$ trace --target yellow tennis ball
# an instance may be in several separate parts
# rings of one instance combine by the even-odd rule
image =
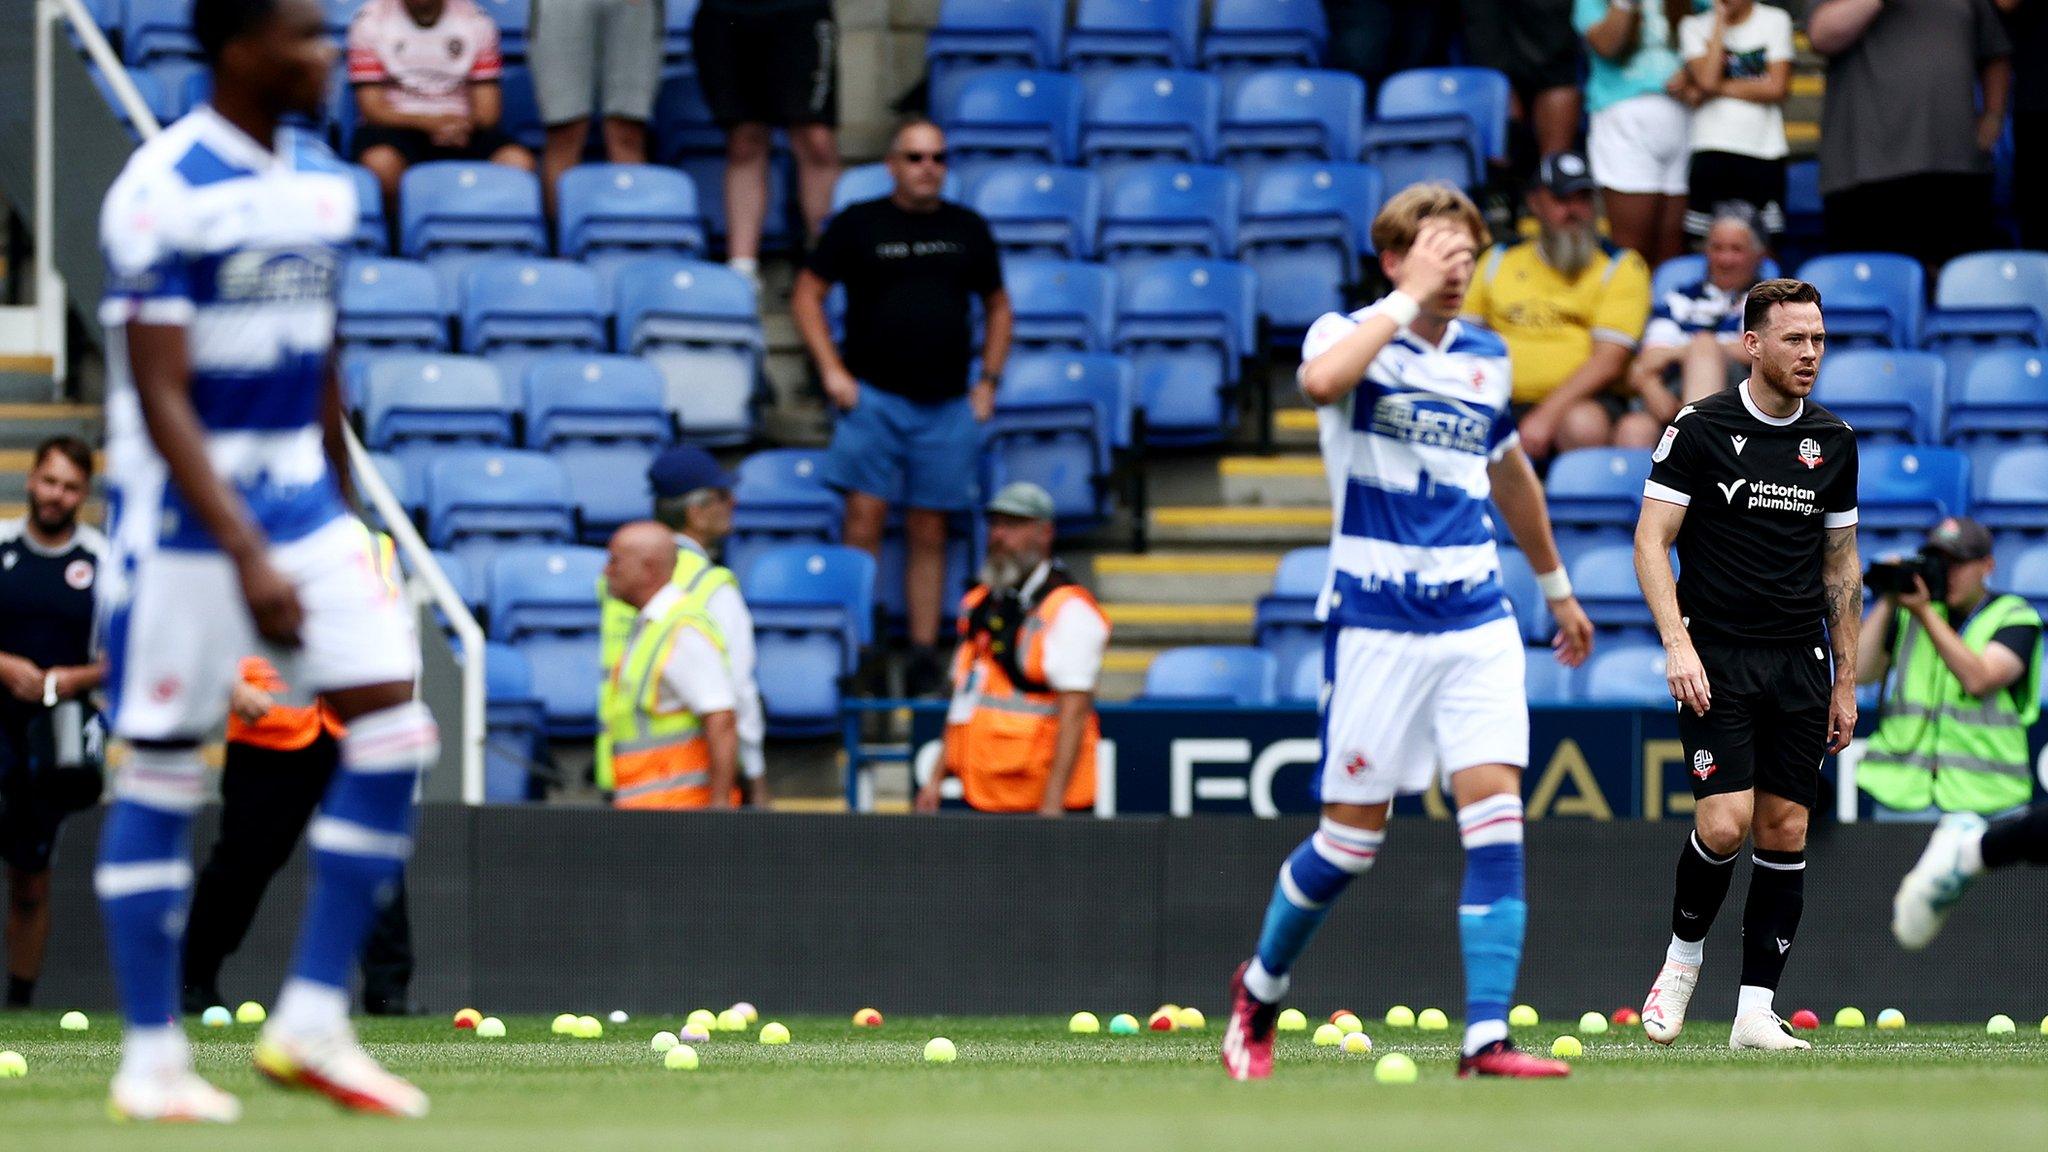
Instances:
[[[89,1020],[85,1013],[73,1010],[64,1013],[59,1022],[60,1029],[67,1031],[76,1031],[81,1032],[89,1029]]]
[[[1416,1025],[1416,1016],[1413,1010],[1403,1005],[1397,1005],[1388,1009],[1383,1020],[1388,1026],[1396,1028],[1408,1028]]]
[[[955,1061],[957,1053],[954,1043],[945,1037],[935,1037],[926,1044],[923,1051],[924,1059],[928,1062],[938,1064],[949,1064]]]
[[[1580,1056],[1583,1052],[1583,1045],[1577,1037],[1567,1034],[1558,1036],[1551,1045],[1551,1053],[1554,1057],[1568,1059]]]
[[[663,1067],[671,1071],[695,1071],[699,1066],[699,1058],[695,1049],[687,1045],[677,1044],[667,1049],[663,1056]]]
[[[750,1023],[743,1012],[733,1009],[728,1009],[719,1013],[716,1019],[717,1031],[744,1032],[748,1027]]]
[[[1340,1051],[1349,1054],[1370,1054],[1374,1047],[1368,1035],[1361,1031],[1353,1031],[1344,1035],[1340,1044]]]
[[[1402,1053],[1394,1052],[1381,1057],[1377,1062],[1374,1069],[1374,1077],[1377,1082],[1384,1084],[1411,1084],[1415,1082],[1418,1074],[1416,1066],[1411,1058]]]
[[[252,1001],[247,1001],[239,1005],[235,1011],[236,1022],[247,1025],[263,1024],[267,1019],[267,1012],[262,1004]]]
[[[579,1038],[586,1039],[602,1038],[603,1032],[603,1024],[594,1017],[586,1015],[577,1018],[574,1035]]]
[[[1590,1011],[1583,1014],[1579,1020],[1578,1031],[1584,1035],[1599,1035],[1608,1032],[1609,1024],[1606,1016],[1596,1011]]]
[[[686,1026],[706,1032],[718,1030],[718,1014],[706,1009],[700,1008],[689,1013],[686,1019]]]
[[[556,1015],[551,1024],[551,1032],[556,1035],[574,1035],[578,1019],[576,1015],[568,1013]]]
[[[1986,1029],[1987,1035],[2011,1035],[2016,1033],[2016,1024],[2010,1016],[2001,1013],[1993,1016],[1987,1023]]]
[[[1279,1013],[1276,1024],[1277,1030],[1285,1032],[1302,1031],[1307,1029],[1307,1020],[1305,1014],[1298,1009],[1288,1008]]]
[[[1430,1031],[1441,1031],[1448,1029],[1448,1018],[1442,1010],[1435,1008],[1426,1008],[1418,1014],[1416,1024],[1419,1029]]]
[[[1906,1024],[1906,1019],[1903,1013],[1895,1008],[1887,1008],[1880,1011],[1875,1022],[1875,1026],[1880,1029],[1890,1030],[1903,1029]]]
[[[1514,1006],[1511,1010],[1509,1016],[1509,1025],[1516,1027],[1534,1027],[1540,1025],[1540,1017],[1537,1011],[1530,1005],[1523,1004]]]
[[[1078,1034],[1094,1034],[1099,1032],[1101,1028],[1100,1021],[1094,1013],[1087,1011],[1080,1011],[1073,1014],[1070,1018],[1068,1026],[1071,1033]]]
[[[1359,1032],[1363,1031],[1361,1019],[1351,1012],[1343,1012],[1332,1018],[1331,1023],[1344,1033]]]
[[[1206,1023],[1204,1015],[1199,1009],[1192,1006],[1184,1006],[1175,1015],[1175,1021],[1177,1028],[1185,1030],[1199,1030],[1204,1028]]]
[[[676,1034],[662,1029],[651,1038],[650,1044],[651,1050],[657,1053],[665,1053],[677,1047],[680,1042]]]
[[[1835,1026],[1841,1028],[1861,1028],[1865,1026],[1866,1020],[1863,1011],[1854,1007],[1842,1007],[1836,1014],[1834,1020]]]
[[[478,1037],[488,1039],[503,1038],[506,1034],[506,1026],[500,1018],[494,1017],[485,1017],[478,1024],[475,1031]]]
[[[11,1078],[21,1078],[27,1076],[28,1066],[27,1061],[21,1053],[12,1050],[0,1051],[0,1079]]]
[[[789,1043],[791,1038],[789,1029],[784,1025],[778,1022],[771,1021],[760,1028],[759,1041],[765,1045],[785,1045]]]
[[[1331,1023],[1325,1023],[1318,1026],[1312,1036],[1312,1042],[1317,1046],[1334,1046],[1340,1044],[1344,1033],[1340,1027]]]

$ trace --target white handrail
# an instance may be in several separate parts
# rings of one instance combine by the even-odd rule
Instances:
[[[461,694],[462,731],[461,764],[461,794],[464,804],[482,804],[485,797],[485,641],[481,627],[451,584],[353,430],[344,428],[344,436],[358,489],[375,510],[405,559],[405,568],[418,578],[452,627],[463,655]],[[80,0],[40,0],[46,17],[38,29],[39,53],[55,52],[56,14],[68,22],[144,141],[154,137],[163,129]],[[49,259],[54,174],[47,149],[38,162],[38,258]],[[39,144],[50,145],[48,124],[53,91],[47,66],[39,69]]]

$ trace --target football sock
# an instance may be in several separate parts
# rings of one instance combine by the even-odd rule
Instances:
[[[1495,795],[1458,809],[1458,820],[1465,853],[1465,866],[1459,904],[1459,924],[1466,985],[1466,1028],[1463,1049],[1466,1056],[1508,1036],[1506,1018],[1518,972],[1527,920],[1522,801],[1518,795]]]
[[[183,1045],[150,1041],[151,1034],[174,1029],[179,1010],[181,940],[194,876],[189,857],[189,829],[202,792],[202,770],[196,746],[136,746],[117,779],[114,799],[104,827],[94,875],[125,1023],[124,1048],[130,1061],[183,1060]]]
[[[1743,913],[1743,960],[1741,980],[1742,986],[1774,990],[1778,987],[1802,915],[1805,862],[1803,851],[1779,851],[1759,848],[1754,851],[1750,886]]]
[[[1989,871],[2023,862],[2035,865],[2048,865],[2048,806],[2036,806],[2021,816],[1992,822],[1982,835],[1979,846],[1982,868]]]
[[[1703,961],[1703,941],[1711,927],[1725,898],[1733,873],[1736,853],[1720,858],[1708,852],[1694,831],[1689,836],[1678,863],[1671,923],[1673,938],[1667,952],[1667,959],[1697,966]]]
[[[430,712],[419,702],[410,702],[351,720],[342,744],[341,763],[306,837],[313,854],[313,883],[291,974],[274,1015],[279,1028],[293,1032],[321,1031],[345,1021],[350,975],[379,908],[390,899],[411,850],[415,783],[421,769],[438,754],[438,733]]]
[[[1263,988],[1248,986],[1255,996],[1269,1004],[1285,996],[1288,971],[1327,914],[1330,903],[1345,889],[1353,878],[1370,868],[1385,837],[1384,831],[1375,832],[1343,825],[1325,817],[1316,832],[1290,855],[1280,871],[1262,929],[1254,966]]]

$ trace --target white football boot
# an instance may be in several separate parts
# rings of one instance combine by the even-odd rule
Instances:
[[[119,1074],[112,1083],[107,1105],[108,1116],[117,1121],[215,1123],[233,1123],[241,1116],[241,1106],[236,1098],[216,1088],[188,1068],[166,1068],[154,1073]]]
[[[1975,874],[1965,871],[1962,860],[1963,845],[1981,838],[1987,825],[1983,817],[1973,813],[1955,813],[1942,817],[1915,866],[1903,877],[1893,900],[1892,931],[1902,947],[1915,951],[1924,948],[1940,930],[1949,912],[1975,878]]]
[[[317,1092],[347,1110],[405,1118],[424,1118],[429,1110],[428,1098],[422,1090],[385,1070],[359,1045],[351,1030],[345,1025],[322,1037],[305,1037],[267,1029],[253,1053],[257,1070],[278,1084]]]
[[[1731,1032],[1729,1046],[1731,1050],[1807,1050],[1812,1047],[1809,1042],[1794,1035],[1773,1010],[1761,1009],[1739,1016],[1734,1022]]]
[[[1679,962],[1666,958],[1641,1009],[1641,1022],[1647,1037],[1660,1044],[1669,1045],[1675,1041],[1683,1029],[1687,1009],[1696,989],[1700,971],[1699,966]]]

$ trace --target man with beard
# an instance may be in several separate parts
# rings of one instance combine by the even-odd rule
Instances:
[[[1094,706],[1094,693],[1111,627],[1090,593],[1053,560],[1054,501],[1041,486],[1019,481],[1002,488],[988,505],[988,553],[979,584],[966,594],[959,614],[961,642],[953,663],[954,696],[948,715],[943,758],[915,799],[917,811],[936,812],[947,775],[959,775],[968,806],[984,812],[1035,812],[1048,818],[1093,808],[1099,723]]]
[[[8,975],[6,1007],[27,1008],[41,968],[50,926],[49,897],[51,860],[58,825],[67,814],[99,800],[100,779],[96,769],[81,757],[84,711],[74,704],[99,686],[105,670],[93,646],[94,580],[107,543],[98,531],[78,523],[78,512],[91,487],[94,456],[86,444],[66,435],[45,441],[35,449],[28,479],[28,515],[0,524],[0,695],[0,857],[7,865],[9,901],[6,928]],[[60,741],[59,725],[69,730]]]
[[[1482,260],[1466,297],[1465,313],[1505,338],[1512,368],[1514,406],[1523,450],[1536,461],[1577,448],[1608,446],[1614,440],[1615,421],[1626,409],[1626,399],[1609,391],[1623,380],[1650,313],[1650,274],[1640,255],[1609,243],[1598,234],[1594,180],[1587,159],[1574,151],[1544,157],[1527,203],[1540,228],[1536,240],[1494,247]]]

